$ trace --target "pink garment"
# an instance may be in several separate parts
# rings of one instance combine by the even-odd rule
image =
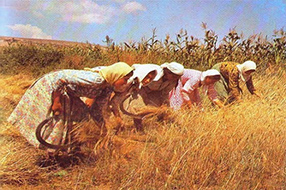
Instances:
[[[201,79],[202,72],[197,70],[191,69],[184,69],[184,73],[181,77],[176,88],[171,91],[169,95],[170,105],[170,107],[176,110],[180,109],[182,105],[184,105],[187,101],[191,100],[192,103],[200,106],[201,104],[201,98],[199,92],[199,87],[203,86],[204,90],[207,94],[210,100],[212,101],[216,99],[217,98],[217,94],[214,88],[214,84],[209,85],[203,85],[203,80],[202,82]]]

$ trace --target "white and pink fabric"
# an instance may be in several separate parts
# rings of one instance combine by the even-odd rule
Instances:
[[[206,93],[211,101],[217,99],[217,94],[214,88],[214,84],[207,85],[203,83],[205,79],[208,76],[220,75],[218,71],[213,71],[213,69],[205,71],[204,72],[192,69],[184,69],[184,72],[180,79],[176,88],[171,91],[169,95],[170,103],[170,107],[174,109],[175,110],[179,110],[186,102],[191,100],[192,103],[199,106],[201,105],[201,99],[199,91],[199,88],[202,87],[204,92]]]

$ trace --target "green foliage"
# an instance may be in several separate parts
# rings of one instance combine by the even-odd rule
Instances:
[[[3,70],[1,71],[15,71],[22,68],[26,67],[30,69],[34,67],[40,67],[38,68],[47,67],[54,63],[58,63],[63,56],[64,56],[62,52],[58,51],[54,48],[51,46],[46,46],[48,45],[42,46],[29,45],[19,44],[14,44],[3,48],[2,51],[0,58],[0,65]]]
[[[87,65],[93,63],[95,63],[102,58],[101,51],[100,47],[87,43],[88,44],[71,45],[73,46],[63,45],[61,46],[53,44],[42,44],[24,43],[19,42],[11,44],[8,46],[1,47],[0,61],[1,73],[16,74],[20,72],[27,71],[31,71],[36,77],[51,70],[67,68],[82,69],[85,63]]]
[[[247,60],[254,60],[258,65],[258,69],[264,70],[271,65],[279,65],[285,68],[286,54],[286,33],[283,29],[275,30],[271,40],[261,35],[254,35],[244,40],[243,34],[239,35],[235,29],[231,29],[227,35],[222,38],[218,44],[218,35],[212,30],[208,29],[206,23],[201,23],[205,34],[203,40],[188,35],[188,31],[181,29],[173,41],[168,34],[164,40],[157,40],[156,29],[153,29],[152,36],[148,39],[142,38],[140,42],[125,42],[118,45],[108,36],[104,42],[108,45],[105,47],[88,43],[79,43],[75,45],[66,44],[38,43],[32,43],[14,42],[0,48],[0,61],[1,73],[11,73],[16,74],[20,71],[27,70],[31,71],[36,76],[57,69],[71,68],[76,69],[82,69],[85,67],[92,67],[100,65],[108,65],[120,61],[124,61],[131,65],[135,63],[150,63],[161,64],[165,62],[169,62],[176,61],[183,64],[186,68],[207,69],[219,62],[226,61],[235,61],[241,63]]]
[[[247,60],[254,60],[258,65],[259,69],[264,70],[270,65],[279,64],[284,67],[286,58],[286,32],[282,29],[274,32],[272,40],[268,40],[267,36],[263,37],[261,34],[257,35],[251,35],[248,39],[244,39],[243,34],[238,34],[234,28],[230,30],[228,34],[221,39],[218,45],[218,35],[212,30],[207,29],[207,25],[202,22],[202,28],[204,29],[205,35],[203,41],[193,36],[189,36],[187,31],[182,29],[176,36],[175,40],[171,40],[168,34],[163,41],[157,40],[156,29],[153,30],[152,37],[147,39],[142,38],[141,42],[131,42],[129,43],[125,42],[115,47],[111,46],[107,47],[109,51],[116,54],[119,59],[121,55],[127,52],[136,57],[141,57],[140,63],[154,63],[161,64],[164,62],[176,61],[182,63],[187,68],[192,68],[207,69],[219,62],[226,61],[235,61],[241,63]]]

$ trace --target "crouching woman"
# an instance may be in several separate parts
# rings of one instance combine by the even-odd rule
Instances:
[[[211,69],[202,72],[202,71],[191,69],[184,69],[184,72],[180,79],[176,88],[171,91],[169,95],[170,103],[170,107],[175,110],[179,110],[182,106],[186,106],[190,108],[197,106],[201,108],[202,103],[200,95],[199,88],[202,88],[207,95],[209,99],[213,104],[219,107],[223,107],[223,103],[218,99],[217,94],[214,88],[215,83],[220,80],[220,74],[217,70]]]
[[[215,84],[215,88],[218,94],[218,96],[224,103],[225,104],[230,104],[236,102],[240,102],[241,100],[242,94],[241,83],[245,83],[249,92],[253,95],[257,95],[255,96],[260,97],[262,96],[258,93],[253,84],[252,75],[256,70],[256,63],[252,61],[248,60],[241,64],[234,62],[223,62],[215,64],[212,68],[218,70],[222,76],[220,80]]]
[[[81,101],[80,97],[88,97],[96,100],[96,106],[97,110],[93,110],[95,117],[93,117],[102,123],[102,127],[106,128],[105,123],[106,117],[103,113],[107,109],[110,96],[114,90],[118,89],[122,90],[127,84],[128,79],[131,77],[134,69],[124,62],[119,62],[106,67],[99,72],[95,72],[82,70],[75,70],[69,69],[52,72],[45,75],[33,83],[25,93],[16,107],[9,117],[7,121],[14,125],[27,140],[31,144],[38,148],[43,148],[47,149],[47,147],[42,147],[36,137],[35,132],[38,125],[44,120],[48,118],[52,115],[59,115],[63,113],[63,107],[61,103],[61,93],[62,95],[66,90],[72,100],[78,102],[78,107],[76,109],[82,110],[81,108],[86,105]],[[63,143],[63,131],[59,132],[59,130],[67,130],[65,129],[58,129],[54,127],[46,131],[50,131],[49,134],[45,134],[47,140],[48,139],[51,144],[57,144],[59,145]],[[107,128],[107,134],[110,135],[114,134],[114,128]]]

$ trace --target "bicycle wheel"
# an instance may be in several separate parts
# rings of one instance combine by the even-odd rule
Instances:
[[[52,144],[49,142],[47,140],[52,131],[61,125],[64,125],[64,123],[62,119],[57,118],[54,116],[51,117],[46,119],[39,124],[36,130],[36,137],[39,142],[46,147],[52,149],[65,149],[71,146],[71,144],[62,144],[64,145],[58,144]],[[62,138],[65,135],[61,134],[60,134]],[[64,138],[61,140],[64,141]],[[65,126],[61,126],[63,127]]]

